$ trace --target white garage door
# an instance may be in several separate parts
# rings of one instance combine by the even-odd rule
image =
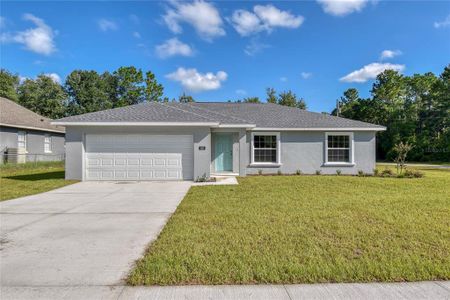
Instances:
[[[128,134],[112,135],[104,135],[90,134],[86,136],[86,149],[85,170],[86,180],[191,180],[193,177],[193,139],[192,135],[135,135]]]

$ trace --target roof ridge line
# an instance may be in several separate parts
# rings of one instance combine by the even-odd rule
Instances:
[[[238,118],[234,116],[222,114],[205,108],[199,107],[195,107],[198,109],[202,110],[215,114],[225,117],[234,119],[240,121],[247,122],[248,124],[252,124],[252,123],[246,120]],[[194,107],[191,103],[186,103],[186,104],[191,106]]]
[[[155,102],[165,107],[181,111],[194,115],[199,116],[210,121],[219,123],[221,123],[217,121],[205,116],[191,112],[182,109],[177,107],[173,107],[165,104],[166,103],[160,102]]]

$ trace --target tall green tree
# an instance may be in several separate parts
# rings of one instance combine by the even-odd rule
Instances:
[[[19,104],[43,116],[53,119],[64,117],[67,101],[67,95],[62,86],[58,83],[53,81],[53,79],[45,75],[41,74],[35,79],[27,79],[18,87]]]
[[[297,104],[296,107],[300,109],[305,110],[307,109],[307,105],[305,100],[302,98],[301,98],[297,100]]]
[[[295,107],[306,110],[305,109],[307,108],[305,100],[301,98],[297,98],[296,94],[289,90],[290,91],[285,91],[280,93],[278,99],[278,104],[286,106]]]
[[[74,115],[97,111],[112,108],[114,103],[111,100],[110,89],[103,77],[95,71],[79,70],[75,70],[66,78],[65,87],[69,97],[69,101],[67,111],[67,115]]]
[[[116,78],[117,98],[116,102],[113,103],[114,107],[119,107],[131,105],[140,103],[145,101],[145,94],[144,77],[141,69],[138,69],[132,66],[128,67],[121,67],[117,70],[113,72],[113,76]]]
[[[273,88],[267,88],[266,91],[267,99],[265,100],[269,103],[276,104],[278,101],[276,94],[276,90]]]
[[[151,71],[147,71],[149,72],[146,72],[145,83],[145,97],[146,101],[163,101],[163,97],[164,89],[162,84],[158,83],[157,79],[156,81],[156,77]]]
[[[247,103],[261,103],[260,99],[257,97],[246,97],[248,98],[244,98],[242,101],[242,102]]]
[[[194,98],[192,96],[188,95],[186,95],[183,91],[183,94],[179,97],[178,101],[181,103],[186,103],[195,102]]]
[[[0,68],[0,96],[3,97],[7,98],[13,101],[18,101],[18,96],[17,91],[19,84],[20,79],[18,75],[13,74],[7,70],[2,68],[1,70]]]

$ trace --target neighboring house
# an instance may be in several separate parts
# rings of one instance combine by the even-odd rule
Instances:
[[[344,174],[355,174],[360,170],[366,173],[372,173],[375,167],[376,147],[375,136],[377,131],[386,130],[381,126],[273,104],[233,103],[162,103],[152,102],[59,119],[51,124],[66,126],[66,178],[84,180],[190,180],[222,174],[233,174],[243,176],[261,172],[291,174],[299,170],[305,173],[314,173],[320,171],[325,174],[335,174],[338,169]]]
[[[64,143],[65,139],[65,132],[64,127],[52,125],[50,124],[51,120],[35,113],[21,106],[15,102],[2,97],[0,97],[0,147],[1,163],[6,161],[15,163],[19,163],[28,161],[59,160],[64,159],[65,149]]]

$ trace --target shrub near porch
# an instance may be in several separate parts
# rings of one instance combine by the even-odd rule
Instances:
[[[129,277],[128,282],[133,285],[148,284],[203,284],[352,282],[440,280],[450,279],[450,172],[441,170],[423,170],[425,178],[413,179],[337,176],[259,176],[240,178],[238,186],[193,187],[161,233]]]

